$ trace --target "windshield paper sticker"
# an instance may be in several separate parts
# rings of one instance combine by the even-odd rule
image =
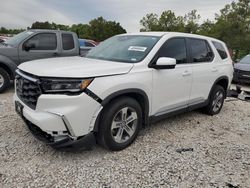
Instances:
[[[127,49],[130,51],[134,51],[145,52],[147,48],[148,47],[135,46],[131,46]]]
[[[28,30],[27,34],[30,35],[34,33],[35,32],[29,31]]]

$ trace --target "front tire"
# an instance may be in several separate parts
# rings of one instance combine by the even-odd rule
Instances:
[[[121,150],[129,146],[136,138],[142,125],[142,111],[139,103],[135,100],[131,98],[127,97],[123,97],[113,100],[109,105],[105,107],[101,117],[99,128],[98,137],[98,143],[106,148],[110,150],[116,151]]]
[[[220,113],[221,110],[223,106],[226,95],[226,93],[223,87],[219,85],[215,85],[214,89],[213,89],[209,99],[209,103],[208,104],[205,108],[206,109],[204,109],[207,114],[211,115],[215,115],[219,113]]]
[[[4,92],[10,85],[10,78],[8,74],[4,69],[0,68],[0,93]]]

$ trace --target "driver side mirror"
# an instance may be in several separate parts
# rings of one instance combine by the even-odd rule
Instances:
[[[176,65],[176,59],[172,58],[164,57],[160,57],[157,61],[155,65],[154,64],[153,68],[158,69],[174,69]]]
[[[30,51],[30,50],[35,48],[37,46],[33,43],[27,43],[25,44],[24,45],[24,50],[26,51]]]

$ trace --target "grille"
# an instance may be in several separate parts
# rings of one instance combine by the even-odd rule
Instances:
[[[250,71],[248,71],[238,70],[238,74],[243,75],[249,75],[250,77]]]
[[[20,99],[21,101],[34,110],[35,110],[37,103],[37,101],[40,95],[41,95],[41,91],[38,83],[34,81],[31,81],[35,79],[33,79],[29,80],[28,77],[30,76],[23,76],[23,74],[21,75],[17,75],[16,78],[16,91],[17,95]]]

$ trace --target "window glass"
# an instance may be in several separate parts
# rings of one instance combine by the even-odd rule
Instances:
[[[115,36],[108,39],[101,43],[97,46],[91,50],[89,52],[86,56],[87,58],[98,59],[113,61],[119,62],[134,63],[142,61],[148,54],[149,53],[160,38],[161,37],[154,36],[132,35],[122,35],[118,36]]]
[[[246,56],[239,61],[239,63],[250,64],[250,55],[248,55]]]
[[[31,46],[31,50],[55,50],[57,47],[57,41],[56,34],[52,33],[40,33],[42,34],[38,34],[28,40],[25,45],[27,45]]]
[[[91,43],[86,41],[85,43],[86,47],[96,47]]]
[[[214,56],[212,51],[210,47],[207,42],[208,41],[197,39],[189,39],[190,41],[191,50],[192,54],[192,62],[196,63],[203,62],[211,62],[213,60]]]
[[[212,43],[213,43],[219,54],[222,59],[226,59],[228,56],[225,49],[221,43],[213,41]]]
[[[74,39],[72,34],[62,34],[62,38],[63,50],[70,50],[74,49],[75,45],[74,47]]]
[[[187,57],[186,46],[185,39],[183,38],[174,38],[176,39],[171,39],[166,42],[162,47],[159,52],[158,57],[166,57],[175,58],[177,62],[177,64],[187,63]]]

